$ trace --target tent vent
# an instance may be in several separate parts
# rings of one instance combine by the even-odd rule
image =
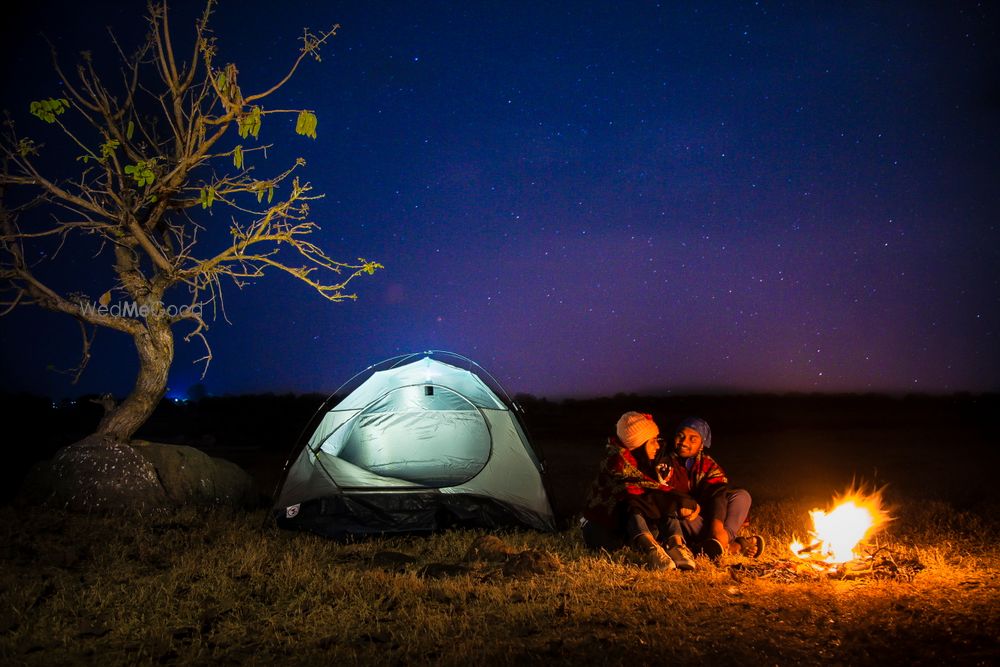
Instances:
[[[430,385],[426,385],[424,389],[425,396],[433,396],[434,394],[434,387]]]

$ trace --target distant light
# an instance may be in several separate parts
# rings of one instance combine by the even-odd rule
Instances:
[[[166,399],[176,404],[186,403],[190,400],[188,395],[184,391],[176,390],[171,390],[168,388]]]

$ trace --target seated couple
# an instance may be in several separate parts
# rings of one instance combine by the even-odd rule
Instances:
[[[660,432],[652,416],[636,412],[626,412],[618,422],[615,436],[609,437],[606,457],[591,489],[582,520],[584,541],[592,549],[615,549],[627,543],[640,552],[649,568],[656,570],[674,569],[691,570],[695,568],[694,556],[688,544],[713,559],[727,553],[757,558],[763,551],[763,539],[759,536],[744,537],[739,535],[748,516],[751,500],[747,490],[730,488],[724,471],[704,450],[712,446],[711,431],[707,421],[694,417],[686,419],[675,429],[672,448],[659,438]]]

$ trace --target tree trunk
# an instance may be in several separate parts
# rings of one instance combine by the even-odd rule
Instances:
[[[91,438],[108,445],[128,443],[134,434],[149,418],[164,395],[166,390],[169,371],[173,361],[174,343],[172,330],[167,320],[154,317],[147,318],[145,330],[134,337],[140,363],[136,384],[127,398],[106,415]]]

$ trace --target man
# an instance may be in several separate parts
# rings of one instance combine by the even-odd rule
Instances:
[[[746,537],[738,535],[749,513],[751,498],[747,490],[730,488],[728,478],[718,463],[703,451],[712,445],[711,429],[706,421],[697,417],[689,417],[681,422],[674,433],[674,451],[670,457],[659,464],[660,470],[669,466],[671,483],[676,491],[689,494],[697,504],[693,511],[680,508],[679,513],[681,530],[686,540],[700,547],[702,552],[714,559],[725,553],[740,554],[753,558],[759,557],[764,547],[763,537],[757,535]]]

